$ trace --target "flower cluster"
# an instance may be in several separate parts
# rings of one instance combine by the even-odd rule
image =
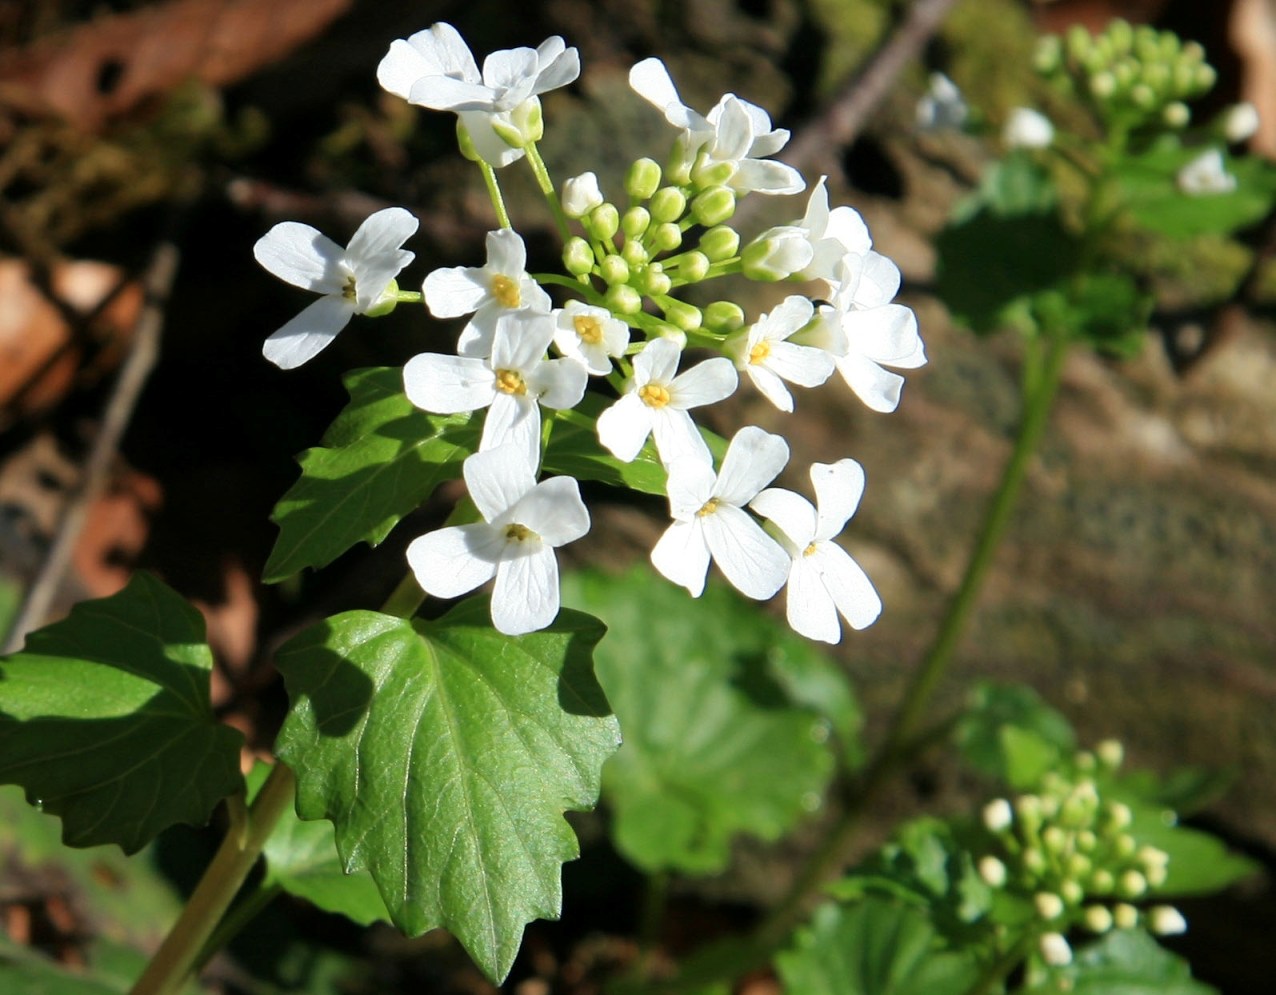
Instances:
[[[1030,898],[1038,924],[1039,952],[1047,964],[1068,964],[1072,952],[1065,934],[1077,926],[1096,934],[1143,925],[1158,936],[1179,933],[1187,929],[1182,915],[1170,905],[1156,905],[1141,911],[1133,904],[1167,881],[1169,857],[1163,850],[1140,842],[1132,830],[1132,810],[1122,802],[1103,798],[1097,782],[1118,770],[1124,754],[1120,743],[1110,740],[1076,756],[1071,774],[1049,773],[1043,779],[1040,792],[993,800],[983,809],[983,823],[999,844],[1000,855],[985,855],[976,866],[986,884]]]
[[[856,629],[872,623],[882,606],[866,574],[834,540],[858,506],[865,482],[862,467],[850,458],[809,468],[816,504],[792,491],[770,487],[790,458],[786,440],[752,425],[735,432],[718,464],[692,413],[731,396],[745,379],[782,412],[794,410],[792,387],[816,388],[836,373],[873,411],[891,412],[899,403],[904,371],[927,361],[913,311],[894,302],[901,276],[893,263],[875,250],[865,222],[851,207],[831,207],[823,177],[810,190],[802,216],[745,241],[729,223],[742,196],[800,194],[807,184],[797,169],[771,158],[789,139],[761,108],[729,93],[704,115],[683,103],[664,64],[652,58],[632,67],[629,82],[677,131],[664,165],[642,157],[624,175],[622,205],[606,195],[595,173],[583,173],[555,187],[535,146],[543,131],[540,96],[579,74],[578,54],[555,36],[537,48],[491,53],[480,70],[455,28],[437,24],[391,46],[377,73],[382,86],[416,105],[457,113],[461,145],[497,191],[497,169],[526,158],[561,225],[565,274],[530,274],[523,239],[508,225],[488,234],[483,266],[438,268],[425,277],[421,298],[434,317],[464,319],[455,354],[421,353],[406,364],[405,395],[424,411],[482,418],[480,442],[462,472],[480,520],[449,526],[413,541],[407,557],[421,587],[433,596],[457,597],[494,578],[491,618],[500,631],[515,635],[548,626],[559,609],[555,547],[585,535],[590,523],[575,480],[562,476],[543,479],[544,447],[557,417],[591,421],[601,450],[619,463],[632,462],[649,444],[665,471],[671,523],[651,553],[652,563],[668,578],[698,597],[712,561],[744,595],[767,600],[788,584],[788,620],[799,633],[832,643],[841,638],[841,618]],[[397,207],[371,217],[344,252],[304,225],[280,225],[258,243],[258,258],[275,274],[327,295],[269,340],[309,337],[284,352],[268,343],[267,357],[293,367],[318,351],[353,313],[379,313],[418,295],[401,292],[394,279],[412,257],[400,248],[410,231]],[[731,275],[800,286],[753,322],[729,299],[697,307],[680,297],[681,289]],[[615,399],[594,419],[576,410],[592,377]],[[305,317],[323,304],[322,329]]]

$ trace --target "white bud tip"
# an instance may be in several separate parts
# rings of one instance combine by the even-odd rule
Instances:
[[[1013,812],[1008,801],[1004,799],[996,799],[983,808],[983,820],[986,827],[993,832],[999,832],[1009,827],[1013,820]]]
[[[1039,950],[1044,961],[1051,966],[1065,966],[1071,963],[1072,957],[1072,950],[1064,936],[1058,933],[1051,932],[1042,935],[1039,941]]]
[[[1187,929],[1187,922],[1177,909],[1171,906],[1155,906],[1148,910],[1147,915],[1149,929],[1156,935],[1165,936],[1183,934]]]

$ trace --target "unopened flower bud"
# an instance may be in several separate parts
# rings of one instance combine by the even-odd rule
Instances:
[[[1168,877],[1168,871],[1167,867],[1163,865],[1148,867],[1144,872],[1149,886],[1153,888],[1158,888],[1165,884]]]
[[[1082,922],[1087,930],[1095,934],[1103,934],[1110,930],[1113,924],[1113,917],[1109,909],[1101,905],[1090,905],[1083,911]]]
[[[1067,873],[1078,878],[1083,878],[1088,877],[1092,869],[1092,861],[1082,853],[1075,852],[1068,855],[1065,862]]]
[[[737,163],[730,161],[711,162],[705,157],[691,170],[691,179],[693,183],[699,190],[704,191],[723,186],[733,178],[738,169]]]
[[[985,856],[979,860],[977,868],[980,877],[987,885],[993,888],[1001,888],[1007,880],[1007,871],[1003,862],[995,857]]]
[[[365,313],[368,317],[378,317],[386,315],[392,312],[398,304],[398,285],[396,280],[391,279],[381,296]]]
[[[630,275],[630,267],[628,263],[622,256],[615,254],[610,254],[605,257],[600,265],[600,272],[605,282],[611,285],[620,285],[628,282]]]
[[[733,302],[727,301],[717,301],[708,305],[703,311],[703,325],[717,332],[727,333],[737,330],[743,326],[745,321],[745,315],[743,309]]]
[[[659,263],[652,263],[643,268],[638,275],[638,282],[643,292],[649,296],[662,296],[668,293],[672,287],[671,278],[665,273]]]
[[[626,284],[620,283],[610,286],[604,295],[603,299],[604,307],[616,314],[635,314],[642,310],[642,298],[639,292]]]
[[[1035,70],[1041,75],[1046,76],[1053,74],[1059,69],[1062,59],[1062,45],[1060,39],[1056,36],[1043,36],[1038,42],[1034,53],[1033,62]]]
[[[578,236],[573,236],[565,242],[562,257],[566,270],[574,276],[582,276],[591,272],[594,264],[594,257],[593,252],[586,240]]]
[[[1132,929],[1137,925],[1139,916],[1138,911],[1134,906],[1121,902],[1113,907],[1112,912],[1114,925],[1119,929]]]
[[[1030,873],[1034,875],[1040,875],[1047,869],[1047,861],[1045,855],[1040,849],[1035,848],[1031,848],[1024,851],[1021,858],[1024,868]]]
[[[1232,106],[1222,115],[1222,127],[1223,133],[1228,142],[1234,144],[1246,141],[1256,133],[1260,124],[1260,118],[1257,110],[1253,104],[1248,102],[1243,102]]]
[[[580,219],[604,202],[596,174],[590,171],[568,179],[563,184],[561,199],[564,212],[569,218]]]
[[[1122,765],[1124,758],[1124,746],[1119,740],[1109,739],[1099,743],[1095,749],[1096,756],[1106,769],[1115,770]]]
[[[1136,106],[1142,110],[1149,110],[1156,104],[1157,100],[1156,94],[1151,87],[1144,83],[1139,83],[1130,90],[1130,99]]]
[[[1095,870],[1090,880],[1090,891],[1095,894],[1104,895],[1112,893],[1115,887],[1115,879],[1111,872],[1103,868]]]
[[[1118,830],[1128,827],[1132,821],[1132,813],[1128,806],[1120,802],[1113,802],[1108,805],[1108,822],[1111,827]]]
[[[508,117],[503,119],[500,115],[495,115],[490,118],[491,128],[504,142],[514,148],[524,148],[528,145],[540,140],[543,136],[543,115],[539,97],[533,96],[509,112]]]
[[[719,226],[710,229],[701,236],[698,247],[711,261],[717,262],[732,258],[738,254],[740,239],[739,234],[732,228],[725,226]]]
[[[702,281],[707,275],[711,264],[707,256],[699,251],[690,251],[680,258],[678,270],[680,277],[684,280],[691,283]]]
[[[1113,95],[1116,89],[1116,80],[1110,72],[1102,72],[1095,75],[1090,79],[1089,86],[1091,94],[1099,99],[1105,99]]]
[[[637,206],[628,209],[621,217],[621,228],[627,239],[636,239],[648,229],[651,219],[650,213],[643,207]]]
[[[1084,829],[1077,833],[1075,842],[1077,850],[1086,854],[1093,852],[1096,848],[1098,840],[1096,834],[1092,831],[1088,829]]]
[[[1194,73],[1193,82],[1196,92],[1201,93],[1211,88],[1214,84],[1217,78],[1217,73],[1213,68],[1207,64],[1202,64],[1197,66]]]
[[[661,323],[658,329],[659,336],[675,343],[679,349],[685,349],[687,342],[687,337],[685,332],[681,329],[667,323]]]
[[[1092,38],[1085,28],[1078,24],[1073,24],[1068,30],[1065,36],[1065,40],[1068,53],[1074,59],[1081,60],[1089,53],[1092,42]]]
[[[1041,797],[1034,795],[1023,795],[1016,799],[1014,805],[1016,814],[1028,833],[1035,833],[1040,827],[1042,820],[1043,809]]]
[[[1139,898],[1147,891],[1147,881],[1143,874],[1134,870],[1127,870],[1120,875],[1117,884],[1118,894],[1126,898]]]
[[[697,222],[707,227],[721,224],[731,218],[735,211],[736,197],[733,191],[724,186],[719,185],[707,188],[695,197],[691,204],[691,213]]]
[[[748,279],[767,282],[782,280],[802,270],[812,262],[814,251],[804,229],[790,226],[783,226],[770,229],[760,235],[747,245],[741,253],[741,270]]]
[[[1030,108],[1019,107],[1012,110],[1004,126],[1002,136],[1004,144],[1010,148],[1027,148],[1036,149],[1049,147],[1054,137],[1054,128],[1050,121],[1042,114]]]
[[[1008,800],[998,798],[990,802],[983,808],[982,815],[984,825],[991,832],[998,833],[1006,829],[1013,823],[1013,813]]]
[[[630,166],[627,172],[625,182],[626,193],[635,201],[644,201],[651,197],[656,191],[661,181],[662,174],[660,165],[651,159],[643,157],[637,160]]]
[[[1084,890],[1078,881],[1072,878],[1069,878],[1062,881],[1059,886],[1059,893],[1064,902],[1071,906],[1075,906],[1079,904],[1084,897]]]
[[[1038,942],[1039,948],[1043,961],[1052,966],[1065,966],[1072,962],[1072,951],[1066,939],[1062,934],[1055,932],[1050,932],[1042,935]]]
[[[1126,833],[1121,833],[1114,838],[1111,845],[1113,853],[1119,858],[1127,858],[1133,855],[1136,849],[1136,843],[1133,837]]]
[[[1151,907],[1147,912],[1147,926],[1154,935],[1165,936],[1183,934],[1187,929],[1186,920],[1176,908],[1166,905]]]
[[[1167,866],[1170,858],[1168,853],[1154,846],[1145,844],[1137,849],[1136,859],[1146,868]]]
[[[1041,834],[1042,842],[1046,849],[1054,854],[1061,854],[1068,846],[1068,835],[1065,830],[1056,825],[1049,825]]]
[[[591,210],[588,215],[587,228],[598,239],[605,242],[613,239],[619,229],[619,213],[616,207],[608,202],[604,202]]]
[[[653,221],[660,223],[680,221],[685,211],[687,200],[685,194],[676,187],[664,187],[659,189],[652,195],[649,207]]]
[[[639,240],[629,238],[621,249],[621,256],[629,265],[633,269],[644,265],[650,260],[647,250]]]
[[[1167,126],[1176,129],[1185,127],[1189,123],[1191,115],[1190,110],[1186,104],[1180,101],[1174,101],[1166,105],[1162,112],[1163,120]]]
[[[683,234],[678,224],[670,222],[665,222],[657,225],[649,231],[648,240],[654,252],[659,253],[671,252],[679,248],[682,243]]]
[[[1056,919],[1063,914],[1065,907],[1064,903],[1060,896],[1049,892],[1039,892],[1034,897],[1034,905],[1038,915],[1044,920],[1049,921]]]
[[[664,306],[665,318],[675,326],[685,331],[694,331],[700,328],[704,317],[700,309],[684,302],[670,299]]]
[[[1096,761],[1093,753],[1086,751],[1079,751],[1075,757],[1075,764],[1079,771],[1088,772],[1095,770]]]

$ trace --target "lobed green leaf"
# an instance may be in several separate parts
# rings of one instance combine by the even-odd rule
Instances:
[[[1166,950],[1141,929],[1112,931],[1099,940],[1076,951],[1072,964],[1047,970],[1047,979],[1022,990],[1022,995],[1051,995],[1065,990],[1072,995],[1204,995],[1217,995],[1216,989],[1193,979],[1187,962]]]

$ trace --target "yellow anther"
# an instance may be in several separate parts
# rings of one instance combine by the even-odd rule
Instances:
[[[356,299],[356,280],[355,275],[351,274],[347,276],[345,284],[342,291],[343,298],[351,300]]]
[[[582,342],[589,344],[596,344],[603,339],[603,324],[597,317],[586,315],[577,315],[573,320],[574,327]]]
[[[807,545],[803,551],[804,556],[808,557],[817,552],[817,544],[813,541]]]
[[[518,308],[521,304],[521,295],[519,283],[502,274],[497,274],[492,278],[491,287],[492,294],[498,303],[507,308]]]
[[[527,391],[526,383],[518,371],[505,369],[497,371],[496,380],[497,389],[507,394],[516,395],[525,395]]]
[[[718,498],[710,498],[697,512],[697,517],[705,517],[716,512],[719,506],[720,502]]]
[[[769,341],[765,340],[761,340],[750,349],[749,360],[751,364],[763,362],[771,353],[771,346]]]
[[[654,408],[661,408],[667,405],[671,399],[668,388],[663,385],[651,383],[643,386],[638,390],[638,396],[646,404]]]
[[[513,523],[507,526],[505,532],[507,539],[520,542],[535,538],[537,538],[537,534],[524,525],[517,523]]]

